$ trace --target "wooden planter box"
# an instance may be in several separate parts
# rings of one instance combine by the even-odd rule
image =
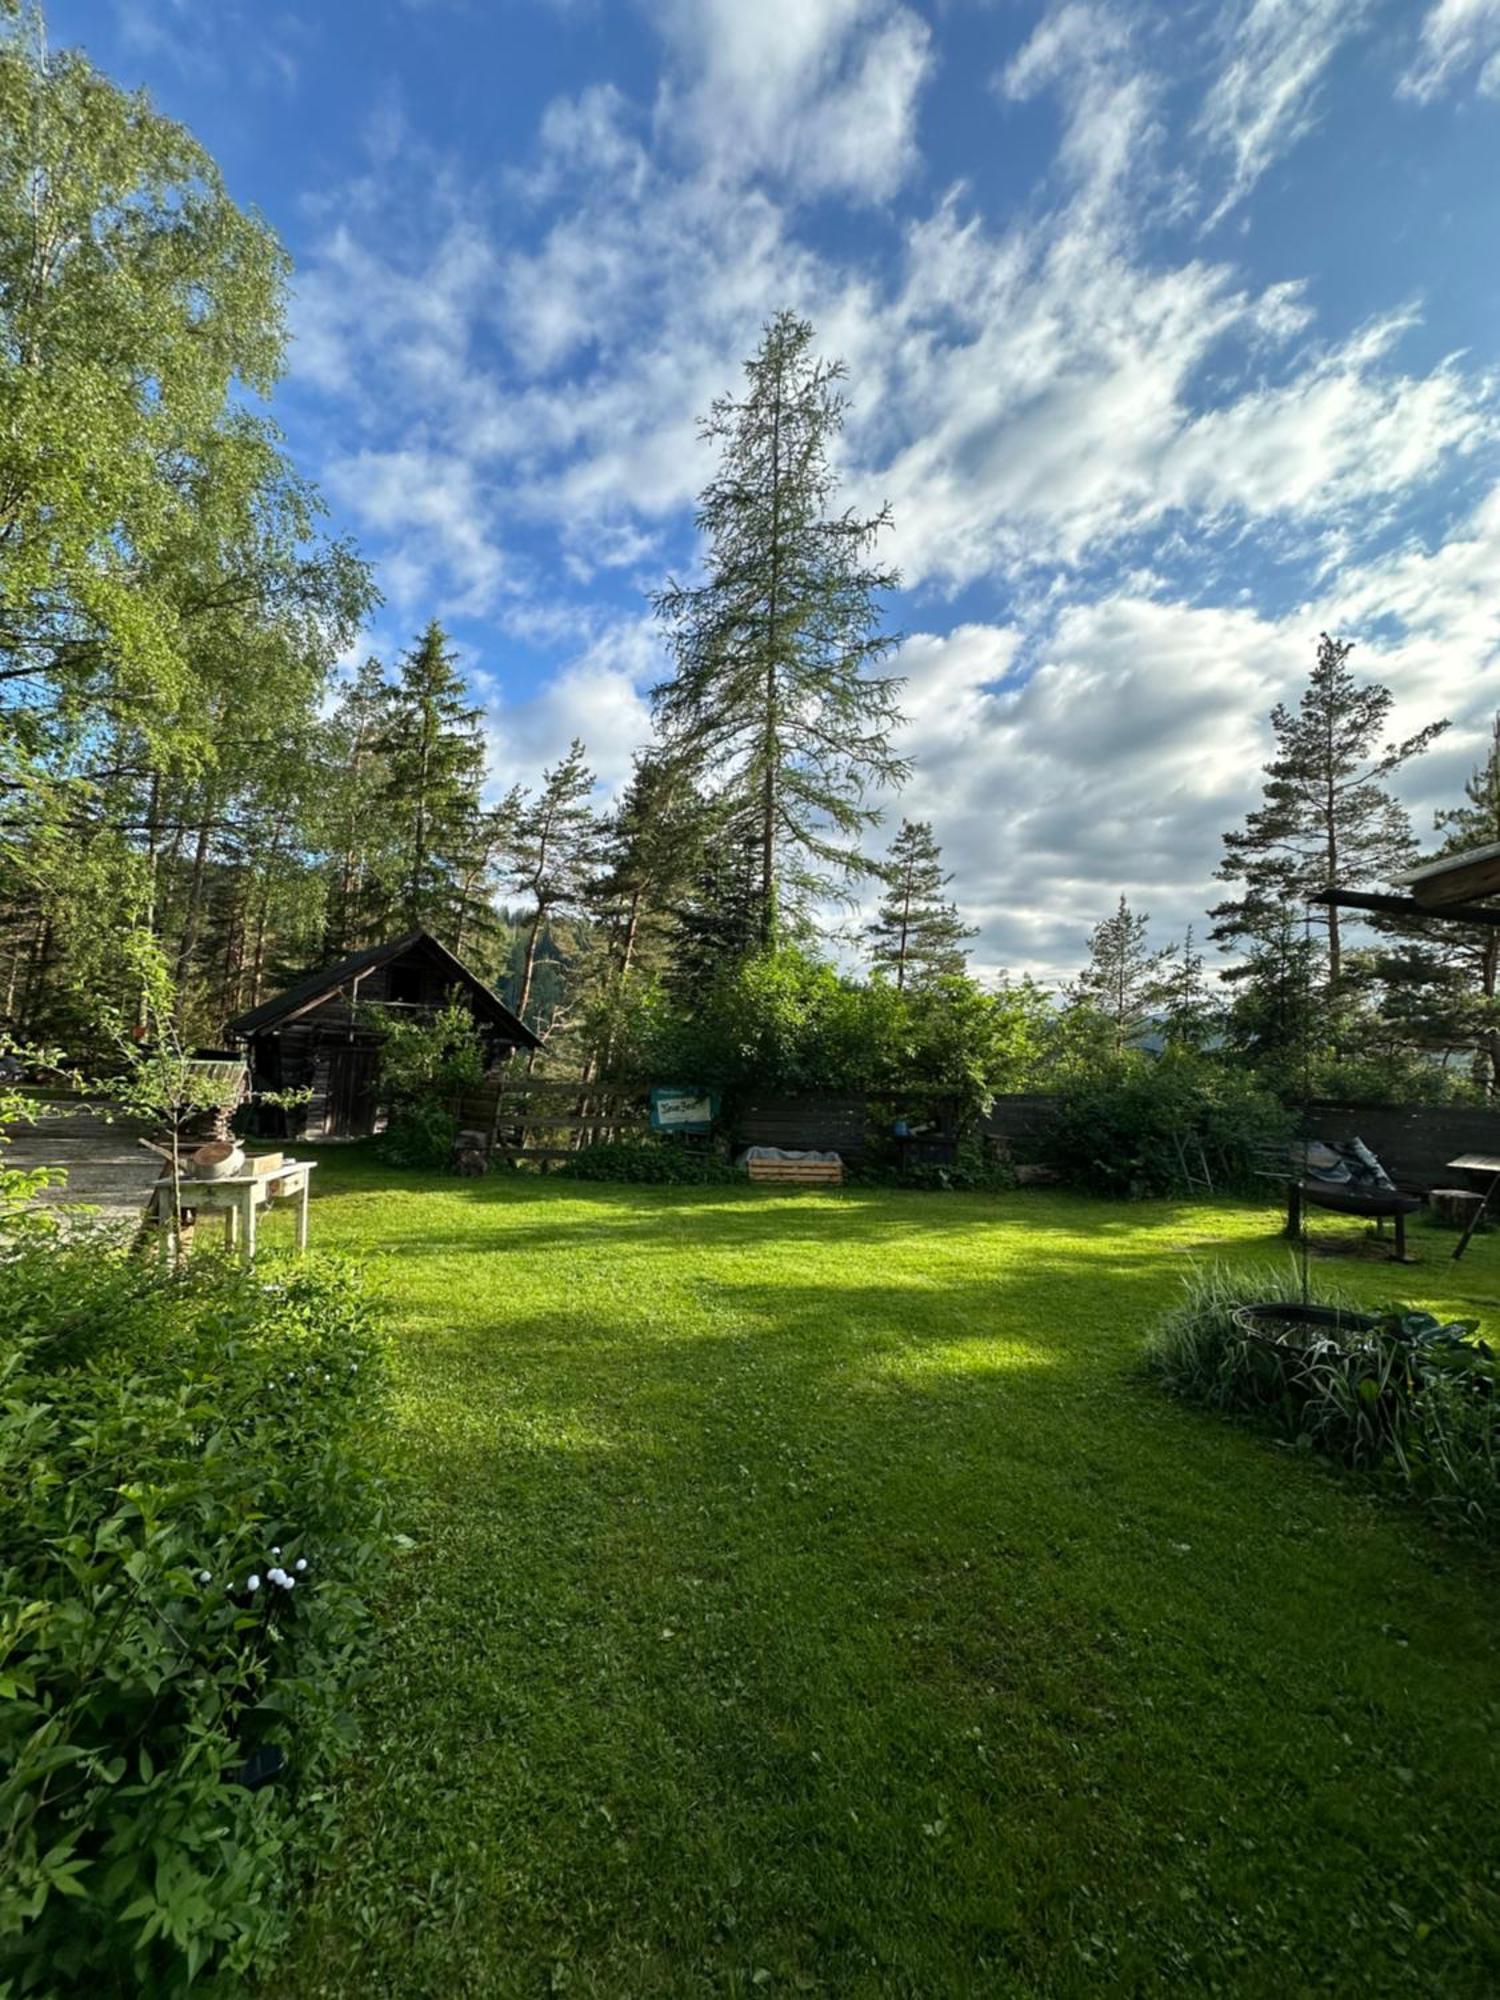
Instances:
[[[752,1160],[747,1163],[751,1182],[841,1187],[843,1181],[842,1162]]]

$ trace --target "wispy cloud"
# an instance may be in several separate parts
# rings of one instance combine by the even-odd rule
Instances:
[[[1211,226],[1246,198],[1267,169],[1304,137],[1316,122],[1319,85],[1339,45],[1366,25],[1370,0],[1242,0],[1226,34],[1224,62],[1204,102],[1197,129],[1211,151],[1228,156],[1229,182],[1208,217]]]
[[[665,0],[647,11],[667,43],[667,63],[656,106],[656,128],[663,147],[732,182],[765,174],[796,199],[835,193],[868,200],[883,200],[902,184],[917,160],[915,125],[919,93],[931,67],[930,32],[919,14],[896,0]]]
[[[1433,0],[1423,19],[1417,56],[1401,81],[1401,93],[1423,102],[1435,99],[1467,72],[1478,67],[1477,89],[1484,95],[1500,98],[1500,0]]]

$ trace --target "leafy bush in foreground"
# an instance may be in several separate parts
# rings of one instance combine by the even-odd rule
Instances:
[[[365,1596],[383,1537],[374,1457],[380,1369],[366,1301],[347,1276],[305,1265],[266,1279],[203,1260],[175,1279],[122,1256],[23,1252],[0,1270],[0,1909],[0,1990],[172,1995],[207,1968],[243,1971],[283,1932],[292,1840],[327,1823],[321,1782],[349,1736],[345,1700],[366,1646]],[[254,1790],[241,1781],[259,1768],[284,1764],[282,1781]]]
[[[1184,1047],[1170,1046],[1158,1057],[1128,1051],[1105,1065],[1064,1077],[1056,1116],[1047,1133],[1046,1156],[1070,1184],[1108,1194],[1133,1197],[1192,1192],[1188,1171],[1197,1170],[1200,1148],[1216,1187],[1253,1189],[1258,1150],[1290,1135],[1293,1121],[1283,1107],[1249,1075],[1227,1063]]]
[[[1318,1450],[1346,1465],[1392,1476],[1440,1512],[1494,1525],[1500,1520],[1500,1366],[1488,1344],[1474,1338],[1474,1322],[1441,1323],[1431,1315],[1396,1304],[1372,1314],[1342,1296],[1325,1293],[1315,1302],[1375,1318],[1376,1324],[1278,1338],[1240,1326],[1234,1311],[1250,1301],[1296,1298],[1296,1281],[1286,1266],[1253,1271],[1215,1268],[1192,1275],[1184,1299],[1153,1328],[1147,1340],[1147,1363],[1167,1389],[1226,1411],[1263,1415],[1301,1448]]]

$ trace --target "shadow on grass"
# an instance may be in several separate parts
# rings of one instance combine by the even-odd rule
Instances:
[[[1468,1564],[1309,1463],[1161,1399],[1134,1372],[1136,1330],[1174,1283],[1159,1247],[1113,1247],[1084,1273],[1063,1248],[990,1273],[745,1277],[728,1229],[676,1290],[568,1293],[564,1255],[555,1310],[527,1309],[466,1279],[422,1303],[401,1354],[407,1524],[416,1538],[373,1702],[374,1732],[347,1843],[306,1942],[307,1992],[541,1991],[560,1961],[585,1992],[628,1993],[751,1989],[754,1968],[792,1990],[878,1994],[1096,1990],[1077,1974],[1082,1940],[1122,1992],[1219,1982],[1261,1991],[1290,1951],[1307,1989],[1382,1991],[1375,1965],[1404,1972],[1402,1910],[1430,1910],[1426,1989],[1481,1992],[1497,1972],[1493,1862],[1500,1848],[1489,1696],[1500,1622]],[[434,1273],[449,1260],[439,1237],[412,1241]]]

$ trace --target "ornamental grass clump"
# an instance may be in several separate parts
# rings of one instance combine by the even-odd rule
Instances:
[[[1345,1465],[1399,1482],[1443,1515],[1494,1528],[1500,1521],[1500,1364],[1472,1321],[1447,1322],[1403,1304],[1361,1310],[1346,1296],[1325,1292],[1315,1302],[1337,1316],[1329,1326],[1306,1326],[1244,1311],[1254,1301],[1296,1300],[1299,1282],[1291,1268],[1233,1269],[1196,1270],[1186,1283],[1185,1296],[1152,1330],[1147,1339],[1147,1364],[1167,1389],[1224,1411],[1260,1415],[1298,1448],[1317,1451]]]
[[[328,1774],[350,1739],[349,1698],[367,1657],[369,1591],[387,1552],[378,1466],[383,1391],[370,1307],[355,1281],[335,1269],[303,1266],[266,1278],[205,1259],[174,1276],[124,1256],[23,1252],[0,1270],[0,1992],[178,1992],[200,1975],[242,1973],[271,1953],[288,1926],[291,1889],[309,1844],[329,1830]]]

